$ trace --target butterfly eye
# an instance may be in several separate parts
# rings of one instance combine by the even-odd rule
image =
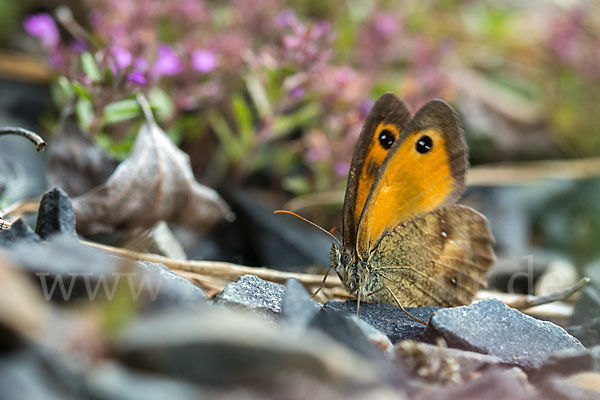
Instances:
[[[379,142],[382,147],[387,150],[390,149],[395,140],[395,136],[391,131],[387,129],[384,129],[380,132],[379,137]]]
[[[416,149],[419,153],[424,154],[428,152],[432,149],[433,143],[432,139],[428,136],[424,135],[417,141],[416,145]]]
[[[342,256],[342,264],[347,265],[350,263],[351,259],[351,258],[350,254],[346,253],[343,253]]]

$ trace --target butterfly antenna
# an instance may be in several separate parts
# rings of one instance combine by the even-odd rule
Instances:
[[[415,321],[426,326],[428,325],[428,323],[416,317],[415,317],[406,310],[401,304],[398,299],[390,288],[386,285],[385,287],[389,292],[394,299],[396,303],[405,314]]]
[[[285,210],[277,210],[273,212],[275,213],[273,214],[286,214],[291,215],[300,219],[306,222],[320,230],[334,239],[340,246],[341,247],[342,246],[339,240],[332,234],[323,228],[311,221],[293,212]]]

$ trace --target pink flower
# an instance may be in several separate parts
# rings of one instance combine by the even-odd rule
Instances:
[[[344,161],[342,161],[335,164],[335,171],[338,176],[345,176],[348,174],[350,167],[349,163]]]
[[[132,64],[133,60],[132,54],[127,50],[120,47],[116,46],[111,49],[111,54],[114,61],[114,70],[119,71],[128,67]]]
[[[279,14],[276,19],[276,24],[280,27],[289,27],[297,24],[297,20],[296,16],[293,11],[290,10],[286,10]]]
[[[217,66],[217,59],[214,53],[208,50],[201,49],[199,50],[195,50],[192,54],[192,65],[195,70],[202,73],[208,73],[213,71]]]
[[[183,70],[183,66],[177,54],[174,49],[170,46],[165,44],[161,44],[158,49],[158,54],[157,59],[152,68],[151,73],[152,77],[157,79],[166,76],[175,75],[179,73]]]
[[[59,31],[52,17],[46,13],[39,13],[28,16],[24,19],[23,26],[27,33],[40,39],[45,47],[52,49],[59,45],[60,38]]]
[[[400,28],[399,24],[394,17],[389,15],[384,14],[380,14],[376,16],[374,23],[375,25],[375,31],[383,37],[388,38],[394,36],[398,32]]]
[[[144,85],[147,81],[145,75],[140,71],[135,71],[128,74],[127,75],[127,79],[129,83],[131,83],[135,85]]]

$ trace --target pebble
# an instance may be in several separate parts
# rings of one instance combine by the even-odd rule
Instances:
[[[499,357],[506,363],[515,365],[528,369],[535,369],[541,367],[551,354],[562,349],[583,349],[582,344],[560,327],[550,322],[535,319],[507,306],[499,300],[491,298],[470,305],[439,310],[435,312],[424,334],[427,341],[434,343],[438,338],[442,337],[450,347],[492,355]]]

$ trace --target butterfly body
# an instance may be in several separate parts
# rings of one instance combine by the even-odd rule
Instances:
[[[485,217],[470,208],[454,204],[464,190],[464,177],[467,165],[466,147],[458,118],[449,105],[439,100],[430,101],[412,117],[405,104],[392,94],[384,94],[375,104],[366,121],[357,143],[350,170],[346,195],[344,203],[342,245],[333,245],[330,254],[331,265],[335,270],[350,294],[365,302],[395,304],[394,295],[403,306],[443,305],[451,306],[469,303],[480,286],[485,285],[485,274],[495,259],[492,248],[493,240]]]

